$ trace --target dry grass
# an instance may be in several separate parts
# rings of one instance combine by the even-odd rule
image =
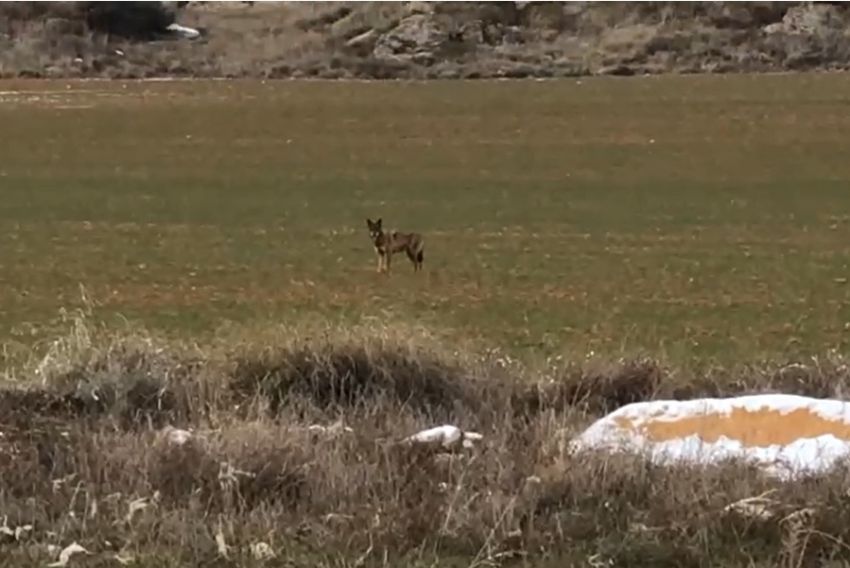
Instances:
[[[0,505],[11,533],[0,546],[16,566],[40,566],[52,559],[47,544],[63,547],[75,540],[92,553],[86,561],[134,558],[141,566],[227,564],[329,566],[392,563],[455,565],[507,564],[524,559],[537,565],[752,566],[795,565],[848,558],[847,473],[785,485],[739,464],[707,469],[659,468],[632,457],[568,455],[563,442],[597,414],[624,403],[681,392],[728,395],[782,383],[784,392],[835,394],[850,382],[841,358],[808,366],[735,372],[736,382],[722,376],[687,377],[644,360],[604,367],[529,369],[498,354],[448,350],[422,329],[392,327],[263,329],[242,338],[232,336],[204,345],[174,343],[143,333],[116,332],[94,324],[82,312],[70,319],[69,332],[54,343],[48,357],[33,357],[0,392]],[[471,452],[442,455],[397,444],[403,436],[442,421],[484,433],[484,444]],[[728,505],[769,491],[771,499],[764,515],[749,515],[745,502],[729,512]],[[194,435],[182,446],[168,442],[168,427],[190,428]],[[258,543],[265,543],[277,557],[260,561],[253,556]],[[350,426],[317,431],[309,424]],[[15,537],[15,527],[33,526]]]

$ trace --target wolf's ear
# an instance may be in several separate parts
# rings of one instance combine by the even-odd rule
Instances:
[[[372,227],[372,221],[368,218],[366,219],[367,227]]]
[[[375,223],[376,226],[379,227],[382,225],[382,220],[380,217]]]

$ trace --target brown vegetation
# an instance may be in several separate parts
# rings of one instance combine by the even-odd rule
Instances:
[[[833,358],[816,365],[706,373],[700,377],[678,373],[649,361],[623,362],[596,369],[550,365],[530,370],[497,356],[450,353],[421,331],[408,329],[280,330],[198,346],[174,345],[143,334],[117,335],[95,328],[80,316],[68,336],[54,342],[48,353],[10,372],[15,378],[0,393],[0,504],[6,528],[0,536],[0,551],[17,566],[42,565],[73,540],[89,551],[84,560],[134,559],[141,566],[223,563],[314,566],[392,564],[509,564],[523,558],[538,564],[659,566],[688,565],[801,565],[848,558],[847,473],[785,485],[737,464],[705,470],[665,469],[625,456],[575,456],[565,453],[564,441],[592,417],[624,403],[680,393],[726,395],[781,386],[786,393],[837,394],[849,381],[842,361]],[[485,434],[483,445],[471,451],[441,455],[398,444],[405,435],[444,421]],[[757,516],[730,504],[769,491],[771,498]],[[171,426],[193,430],[187,440],[168,437]]]

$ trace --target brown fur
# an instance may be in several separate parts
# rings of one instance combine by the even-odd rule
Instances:
[[[422,235],[418,233],[384,232],[382,228],[382,218],[374,222],[367,218],[367,225],[378,259],[377,271],[389,273],[392,255],[399,252],[405,252],[412,263],[415,272],[421,270],[424,259],[424,241]]]

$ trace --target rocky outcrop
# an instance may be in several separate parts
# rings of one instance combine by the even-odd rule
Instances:
[[[739,3],[700,3],[494,2],[463,3],[409,2],[382,16],[380,25],[359,27],[337,51],[350,56],[393,63],[402,75],[431,77],[554,76],[585,74],[620,74],[772,71],[806,69],[845,69],[850,63],[850,36],[846,32],[850,11],[846,6],[826,3],[747,2]],[[361,14],[371,8],[351,5],[340,22],[366,21]]]
[[[449,33],[427,14],[415,14],[401,20],[398,25],[378,38],[373,49],[373,56],[380,58],[396,58],[427,66],[433,64],[449,44]]]
[[[848,17],[846,8],[827,4],[806,4],[789,7],[782,20],[763,27],[766,36],[765,44],[787,69],[803,69],[822,66],[843,68],[850,57],[850,36],[847,31]]]
[[[12,26],[7,13],[23,11],[20,6],[0,7],[7,12],[6,30],[0,22],[0,75],[14,75],[34,61],[53,70],[51,75],[142,76],[175,75],[204,76],[417,78],[563,76],[593,74],[708,73],[830,69],[846,69],[850,64],[850,5],[825,2],[658,2],[638,3],[616,2],[417,2],[245,3],[54,2],[55,12],[43,7],[31,8],[39,25]],[[161,38],[182,3],[181,22],[207,30],[206,39],[190,49],[148,41]],[[28,45],[45,48],[37,57],[23,57],[13,39],[30,34]],[[109,45],[93,40],[86,43],[89,32],[108,34]],[[70,10],[87,14],[80,21],[59,13]],[[62,36],[83,37],[64,49]],[[74,67],[62,49],[73,50],[72,60],[84,62]],[[117,61],[113,55],[116,47],[127,56]]]

